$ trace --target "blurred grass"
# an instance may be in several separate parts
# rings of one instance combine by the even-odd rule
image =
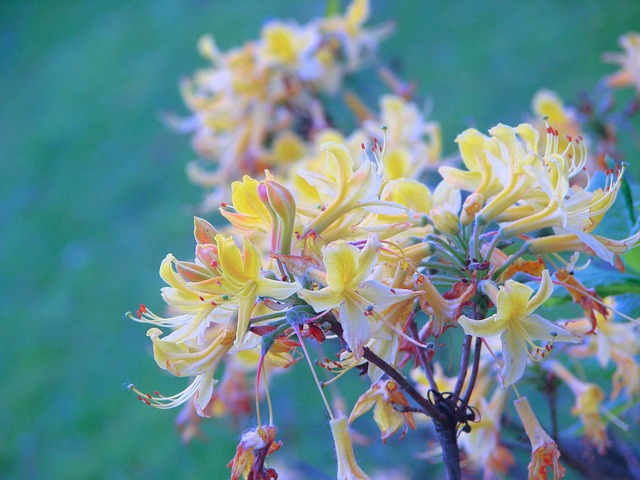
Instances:
[[[147,409],[120,385],[132,379],[143,388],[177,392],[182,383],[159,373],[150,354],[144,328],[121,319],[123,313],[142,302],[160,307],[158,265],[168,251],[186,259],[192,254],[191,216],[202,192],[187,183],[183,165],[192,157],[187,140],[170,134],[156,118],[160,110],[182,111],[176,80],[203,65],[194,48],[200,35],[211,31],[224,49],[258,36],[263,20],[275,17],[305,20],[323,13],[323,3],[293,1],[267,2],[141,1],[85,2],[70,0],[51,3],[31,1],[0,3],[0,220],[0,319],[4,328],[0,340],[0,432],[0,478],[226,478],[225,464],[233,454],[238,433],[217,419],[205,428],[213,441],[182,447],[172,425],[175,413]],[[614,68],[600,63],[600,52],[617,50],[617,36],[638,26],[640,2],[551,1],[510,3],[463,1],[450,4],[403,0],[396,2],[374,2],[374,22],[394,18],[398,32],[382,46],[382,57],[399,66],[405,78],[419,81],[419,92],[434,99],[433,117],[443,123],[446,152],[453,152],[455,135],[471,123],[484,130],[498,122],[520,122],[534,92],[541,87],[555,89],[568,100]],[[330,432],[308,376],[302,374],[295,383],[282,379],[273,383],[274,395],[287,407],[281,411],[285,458],[297,459],[333,476]],[[409,438],[385,448],[362,449],[362,463],[370,468],[393,464],[389,453],[408,448]]]

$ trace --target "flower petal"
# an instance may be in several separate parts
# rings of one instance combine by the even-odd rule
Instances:
[[[340,292],[357,277],[359,268],[358,261],[359,251],[356,247],[351,245],[344,241],[336,241],[323,248],[323,261],[325,265],[327,273],[327,282],[330,287],[336,291]]]
[[[479,320],[475,320],[463,315],[459,317],[458,322],[463,328],[466,335],[471,335],[479,337],[489,337],[494,336],[504,331],[508,325],[508,318],[506,319],[498,318],[497,313],[485,319]]]
[[[292,295],[302,288],[298,282],[293,282],[293,283],[270,279],[262,277],[258,277],[256,280],[257,288],[255,293],[259,296],[264,297],[269,297],[280,300],[284,299]]]
[[[553,323],[546,319],[536,314],[533,314],[521,319],[521,323],[524,327],[532,340],[560,341],[562,342],[579,343],[581,338],[565,329],[565,328]]]
[[[538,290],[534,296],[528,301],[526,309],[524,315],[528,315],[534,311],[538,308],[550,297],[553,292],[554,286],[549,273],[547,269],[542,272],[542,281]]]
[[[317,313],[334,308],[336,308],[342,304],[344,300],[344,297],[341,292],[336,292],[332,287],[327,287],[317,291],[312,291],[303,289],[298,292],[298,296],[312,306]]]
[[[347,343],[353,354],[354,359],[358,360],[362,357],[364,344],[370,339],[370,329],[369,322],[361,307],[352,300],[347,298],[340,308],[339,312],[340,322],[343,328],[343,338]]]
[[[528,353],[527,347],[518,336],[515,331],[506,330],[501,337],[503,352],[503,357],[504,365],[502,371],[502,376],[504,387],[508,387],[518,381],[523,375],[527,363]]]
[[[387,307],[416,295],[416,293],[410,290],[397,288],[397,290],[375,280],[367,280],[354,290],[370,304],[376,307]]]
[[[500,319],[506,320],[519,318],[523,315],[533,291],[529,286],[508,279],[504,286],[500,288],[497,297],[497,314]]]

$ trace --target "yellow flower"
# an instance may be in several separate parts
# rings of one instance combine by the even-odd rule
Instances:
[[[241,478],[277,478],[277,475],[273,469],[265,469],[264,464],[265,458],[277,450],[281,447],[282,442],[275,442],[275,438],[277,430],[275,426],[271,425],[264,425],[247,431],[243,434],[239,443],[236,449],[236,453],[234,457],[227,466],[232,469],[230,480],[238,480]]]
[[[640,34],[635,32],[630,32],[620,37],[619,42],[620,46],[624,49],[624,53],[609,53],[604,55],[604,60],[608,62],[620,64],[621,70],[609,76],[607,80],[608,85],[613,87],[624,86],[630,84],[635,84],[636,89],[640,91]]]
[[[517,412],[521,420],[532,445],[532,452],[531,461],[528,467],[529,476],[529,480],[545,480],[548,478],[546,469],[551,468],[554,480],[557,480],[564,477],[566,471],[559,462],[560,452],[557,445],[541,426],[529,404],[527,397],[521,397],[514,402]]]
[[[229,302],[236,302],[238,306],[238,324],[236,346],[241,344],[248,329],[250,317],[257,297],[269,297],[280,300],[284,299],[294,294],[301,288],[297,282],[290,283],[267,278],[262,276],[262,260],[255,246],[248,239],[243,238],[243,252],[237,247],[232,237],[225,237],[219,234],[216,237],[216,241],[222,274],[220,285],[229,295]]]
[[[459,318],[459,322],[468,336],[489,337],[500,334],[501,338],[504,363],[501,374],[505,388],[522,378],[528,358],[537,359],[538,352],[545,351],[533,342],[537,340],[545,340],[549,342],[561,341],[575,343],[580,341],[579,337],[533,312],[549,298],[553,291],[553,284],[548,271],[542,273],[542,281],[536,294],[532,296],[533,290],[528,286],[508,279],[496,294],[494,284],[482,283],[483,290],[497,307],[497,313],[481,320],[474,320],[463,315]],[[529,350],[534,348],[534,354]]]
[[[330,421],[330,425],[334,441],[338,467],[337,476],[337,480],[370,480],[370,478],[359,466],[356,461],[346,417],[342,416]]]
[[[363,347],[371,336],[371,323],[376,317],[375,308],[384,308],[411,297],[415,292],[403,289],[394,289],[376,280],[369,279],[377,260],[381,244],[377,236],[370,235],[362,250],[340,239],[322,248],[323,260],[326,270],[326,287],[317,291],[301,290],[298,295],[313,307],[317,313],[335,308],[339,309],[338,318],[343,327],[344,338],[357,361],[362,355]]]
[[[316,189],[321,197],[327,199],[328,204],[304,229],[303,235],[307,235],[312,232],[321,235],[323,231],[350,211],[380,202],[377,197],[382,177],[376,172],[376,166],[372,162],[366,161],[353,172],[354,162],[349,151],[346,146],[332,142],[328,142],[321,145],[321,151],[326,152],[326,170],[322,174],[304,170],[300,171],[299,175],[305,179],[307,183]]]
[[[206,343],[194,342],[175,342],[160,338],[161,330],[152,327],[147,333],[153,342],[154,356],[159,367],[170,372],[176,376],[186,376],[195,377],[191,384],[183,391],[175,395],[168,397],[160,395],[143,394],[132,385],[128,388],[138,394],[140,400],[156,408],[163,409],[173,408],[182,404],[193,398],[195,408],[199,415],[208,417],[211,413],[207,408],[212,398],[214,386],[219,381],[213,377],[219,363],[232,347],[234,342],[236,329],[235,319],[225,325],[217,324],[207,333],[212,339]]]
[[[571,412],[573,416],[579,416],[585,428],[585,435],[589,441],[593,444],[601,455],[605,453],[606,449],[610,443],[606,433],[605,425],[600,412],[601,404],[604,400],[605,396],[601,388],[597,385],[593,383],[583,382],[576,377],[564,366],[554,361],[549,366],[550,370],[567,384],[575,396],[576,400]]]
[[[369,411],[373,406],[374,410],[374,419],[382,434],[381,438],[384,443],[391,436],[406,422],[413,430],[417,429],[411,412],[402,413],[394,408],[394,404],[401,406],[408,406],[410,405],[393,380],[379,380],[370,387],[364,394],[360,396],[348,420],[350,424],[358,417]]]
[[[456,142],[459,146],[461,156],[464,163],[467,168],[467,171],[448,166],[439,167],[439,173],[448,184],[455,188],[481,194],[486,198],[495,194],[501,190],[501,186],[497,176],[493,174],[493,169],[487,157],[487,143],[490,139],[475,129],[467,129],[456,137]]]
[[[235,227],[241,230],[266,232],[270,230],[272,224],[270,215],[267,209],[260,199],[258,193],[258,187],[260,182],[250,177],[245,175],[241,181],[236,181],[232,183],[232,209],[226,206],[220,207],[220,213]]]

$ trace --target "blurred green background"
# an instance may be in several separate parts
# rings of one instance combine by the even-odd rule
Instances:
[[[299,1],[91,1],[60,0],[56,2],[6,1],[0,2],[0,322],[0,478],[48,478],[228,478],[226,463],[233,455],[238,433],[226,420],[212,420],[204,428],[211,441],[182,446],[173,424],[176,411],[157,411],[144,406],[121,385],[132,380],[143,389],[173,392],[185,387],[181,381],[162,375],[152,359],[144,327],[121,318],[141,302],[161,311],[159,264],[168,251],[183,259],[192,256],[192,217],[202,192],[187,182],[183,166],[194,157],[187,138],[171,134],[157,118],[162,110],[184,113],[177,87],[178,80],[204,64],[195,51],[197,38],[211,32],[225,49],[257,37],[264,21],[273,17],[305,21],[323,13],[324,2]],[[615,69],[600,62],[601,52],[618,50],[617,37],[639,26],[640,1],[436,2],[404,1],[374,3],[374,24],[393,18],[398,32],[382,45],[381,57],[399,69],[404,78],[418,82],[420,95],[433,98],[433,118],[442,122],[446,154],[455,151],[454,136],[470,124],[484,130],[498,122],[515,123],[523,119],[535,91],[542,86],[553,89],[569,100]],[[330,431],[307,373],[273,382],[272,393],[281,407],[278,420],[285,445],[280,457],[318,468],[306,478],[333,478]],[[378,440],[358,457],[369,470],[397,464],[394,455],[416,438],[418,450],[426,449],[423,435],[412,434],[401,443],[393,438],[384,449]],[[409,466],[418,467],[422,461],[409,459]],[[370,102],[379,92],[366,91]]]

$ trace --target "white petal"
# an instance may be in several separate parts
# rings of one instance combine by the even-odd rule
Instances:
[[[518,381],[523,375],[527,363],[528,353],[528,348],[518,336],[515,332],[507,330],[501,336],[503,351],[503,357],[504,365],[502,371],[502,376],[504,387],[508,387]]]
[[[340,322],[343,328],[343,336],[349,347],[353,353],[354,359],[358,360],[362,357],[363,351],[363,347],[370,338],[370,331],[369,322],[361,307],[350,299],[347,299],[340,308],[339,312]]]

